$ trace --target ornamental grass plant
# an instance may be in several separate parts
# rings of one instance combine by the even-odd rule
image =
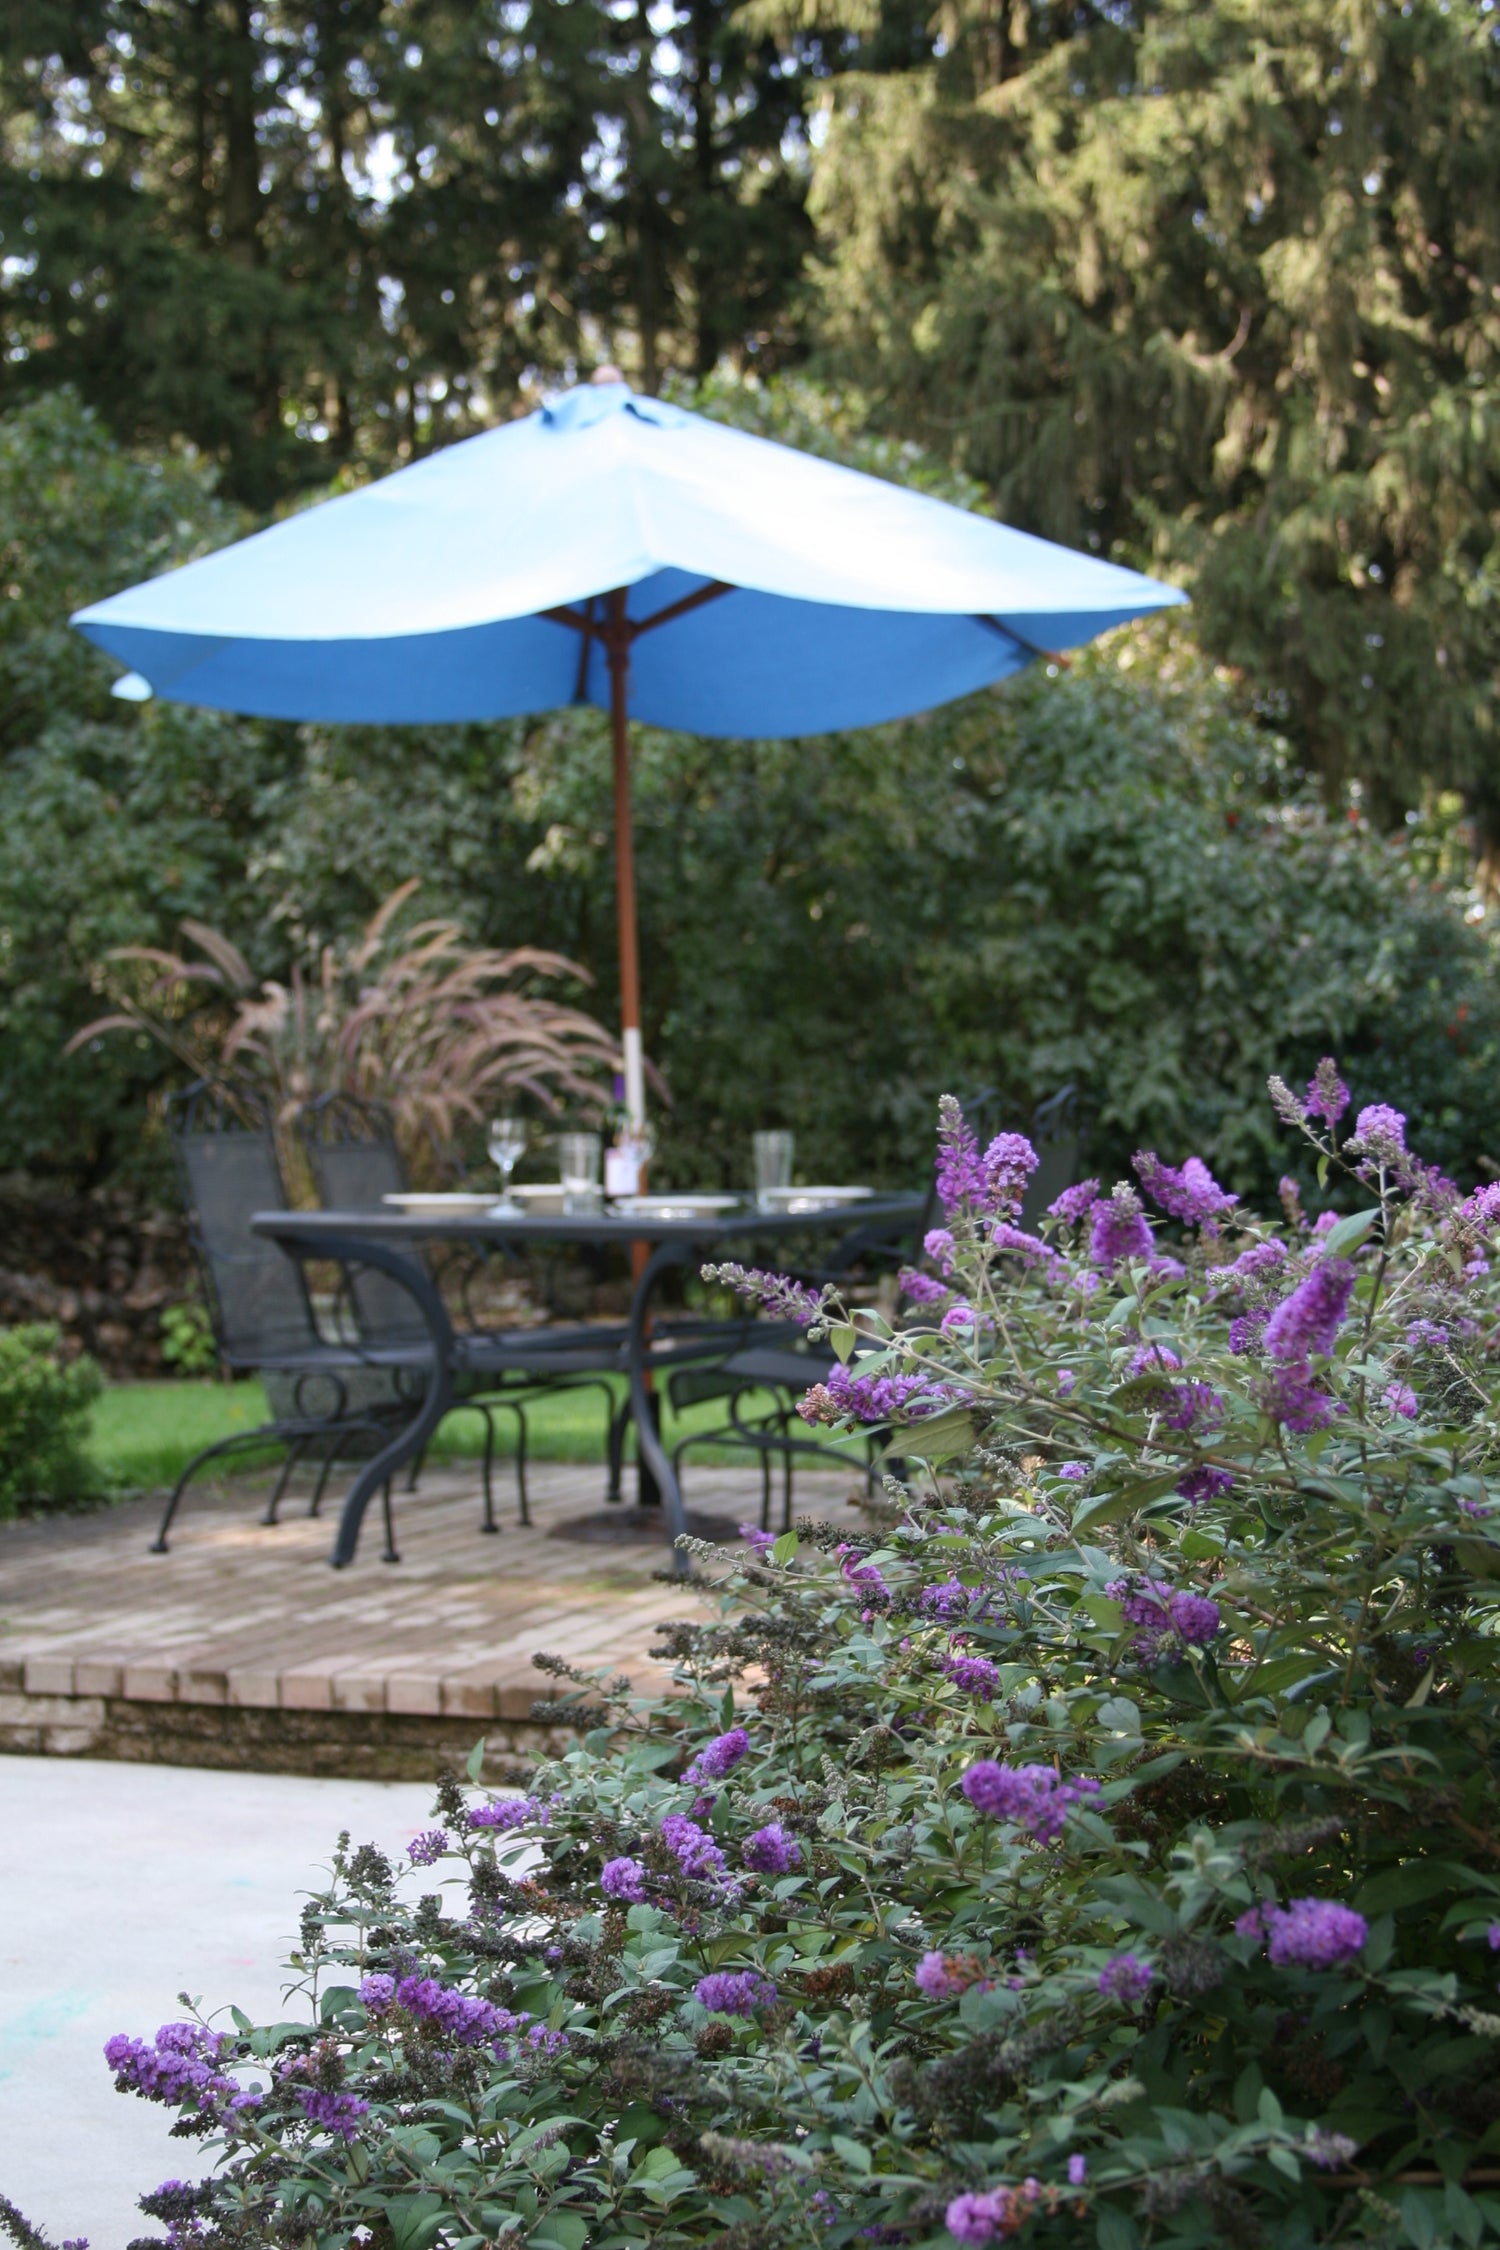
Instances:
[[[1035,1154],[1013,1134],[980,1149],[945,1103],[937,1175],[946,1212],[895,1326],[765,1274],[713,1272],[832,1337],[840,1364],[802,1411],[836,1427],[889,1423],[892,1473],[866,1516],[693,1555],[707,1621],[663,1628],[682,1692],[657,1702],[572,1674],[580,1740],[507,1800],[449,1778],[408,1869],[342,1840],[327,1889],[307,1902],[284,2022],[191,2018],[108,2049],[119,2085],[169,2104],[215,2166],[142,2198],[174,2249],[274,2243],[435,2250],[890,2244],[1182,2245],[1472,2245],[1500,2239],[1500,1612],[1494,1380],[1500,1187],[1464,1195],[1411,1152],[1397,1111],[1349,1106],[1329,1063],[1301,1096],[1273,1081],[1276,1110],[1346,1214],[1308,1211],[1290,1185],[1275,1223],[1247,1212],[1201,1165],[1138,1156],[1133,1182],[1071,1188],[1033,1236],[1016,1219]]]

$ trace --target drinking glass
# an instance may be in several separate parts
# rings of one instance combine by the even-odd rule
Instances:
[[[779,1129],[754,1132],[753,1138],[755,1181],[758,1201],[763,1208],[767,1205],[768,1191],[788,1188],[791,1183],[794,1143],[792,1131]]]
[[[516,1115],[503,1115],[492,1120],[488,1129],[487,1142],[489,1157],[501,1174],[502,1190],[500,1201],[495,1208],[502,1213],[514,1213],[520,1208],[513,1203],[510,1194],[510,1179],[516,1165],[526,1150],[527,1134],[524,1120]]]
[[[597,1133],[563,1133],[558,1136],[559,1172],[568,1211],[591,1211],[598,1206],[602,1155],[602,1139]]]

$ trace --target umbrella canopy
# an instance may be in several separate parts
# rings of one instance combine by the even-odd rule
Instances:
[[[131,671],[118,690],[273,718],[389,724],[479,721],[585,702],[611,709],[614,720],[622,995],[629,1108],[643,1115],[626,715],[702,735],[793,735],[862,726],[920,711],[1002,679],[1028,662],[1185,598],[1169,586],[885,482],[748,435],[608,381],[570,391],[533,413],[76,613],[77,628]]]

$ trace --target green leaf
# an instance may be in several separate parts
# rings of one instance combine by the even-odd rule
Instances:
[[[1079,1536],[1087,1528],[1122,1521],[1140,1512],[1151,1502],[1174,1490],[1183,1472],[1179,1468],[1136,1481],[1114,1492],[1102,1494],[1084,1501],[1072,1519],[1073,1532]]]
[[[839,2134],[832,2134],[831,2139],[832,2149],[849,2169],[867,2175],[873,2170],[873,2164],[871,2154],[868,2148],[862,2144]]]
[[[972,1416],[963,1409],[953,1408],[906,1425],[894,1433],[882,1449],[884,1457],[919,1458],[928,1462],[970,1452],[976,1440]]]
[[[847,1365],[852,1357],[859,1339],[858,1330],[850,1323],[839,1323],[831,1326],[828,1332],[830,1342],[841,1362]]]
[[[1325,1256],[1344,1256],[1365,1240],[1379,1219],[1379,1206],[1348,1215],[1338,1221],[1323,1239],[1321,1247]]]
[[[1257,2098],[1257,2115],[1260,2122],[1271,2129],[1278,2129],[1283,2123],[1283,2111],[1278,2098],[1270,2087],[1262,2085]]]
[[[1359,1911],[1368,1916],[1374,1916],[1415,1904],[1448,1891],[1462,1890],[1473,1882],[1470,1871],[1459,1863],[1429,1858],[1413,1858],[1371,1875],[1358,1888],[1355,1898]]]
[[[470,1752],[466,1762],[466,1774],[471,1783],[478,1783],[483,1769],[486,1751],[486,1739],[481,1737]]]
[[[574,2212],[551,2212],[527,2238],[534,2250],[585,2250],[589,2235],[588,2223],[582,2215]]]
[[[800,1542],[798,1533],[794,1530],[789,1530],[778,1537],[770,1551],[771,1560],[781,1566],[789,1565],[795,1558],[799,1550]]]
[[[384,2198],[384,2210],[395,2250],[427,2250],[435,2240],[442,2223],[445,2199],[435,2194],[421,2193]],[[583,2250],[581,2242],[567,2246],[567,2250]]]

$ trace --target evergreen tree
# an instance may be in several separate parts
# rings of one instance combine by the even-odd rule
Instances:
[[[1191,585],[1204,642],[1243,677],[1331,787],[1361,777],[1379,819],[1396,819],[1433,778],[1462,782],[1490,837],[1500,826],[1494,731],[1500,492],[1500,50],[1489,0],[993,0],[944,0],[926,56],[908,70],[853,69],[838,82],[812,198],[825,249],[824,304],[833,364],[868,388],[884,424],[941,449],[989,486],[1006,518],[1073,544],[1177,569]]]
[[[769,35],[741,31],[730,0],[683,0],[675,9],[574,0],[18,0],[0,21],[0,404],[68,382],[136,442],[185,437],[224,466],[229,493],[258,508],[363,456],[380,466],[504,415],[524,388],[616,358],[649,389],[670,369],[706,373],[721,357],[773,366],[799,349],[798,281],[808,246],[799,77]]]

